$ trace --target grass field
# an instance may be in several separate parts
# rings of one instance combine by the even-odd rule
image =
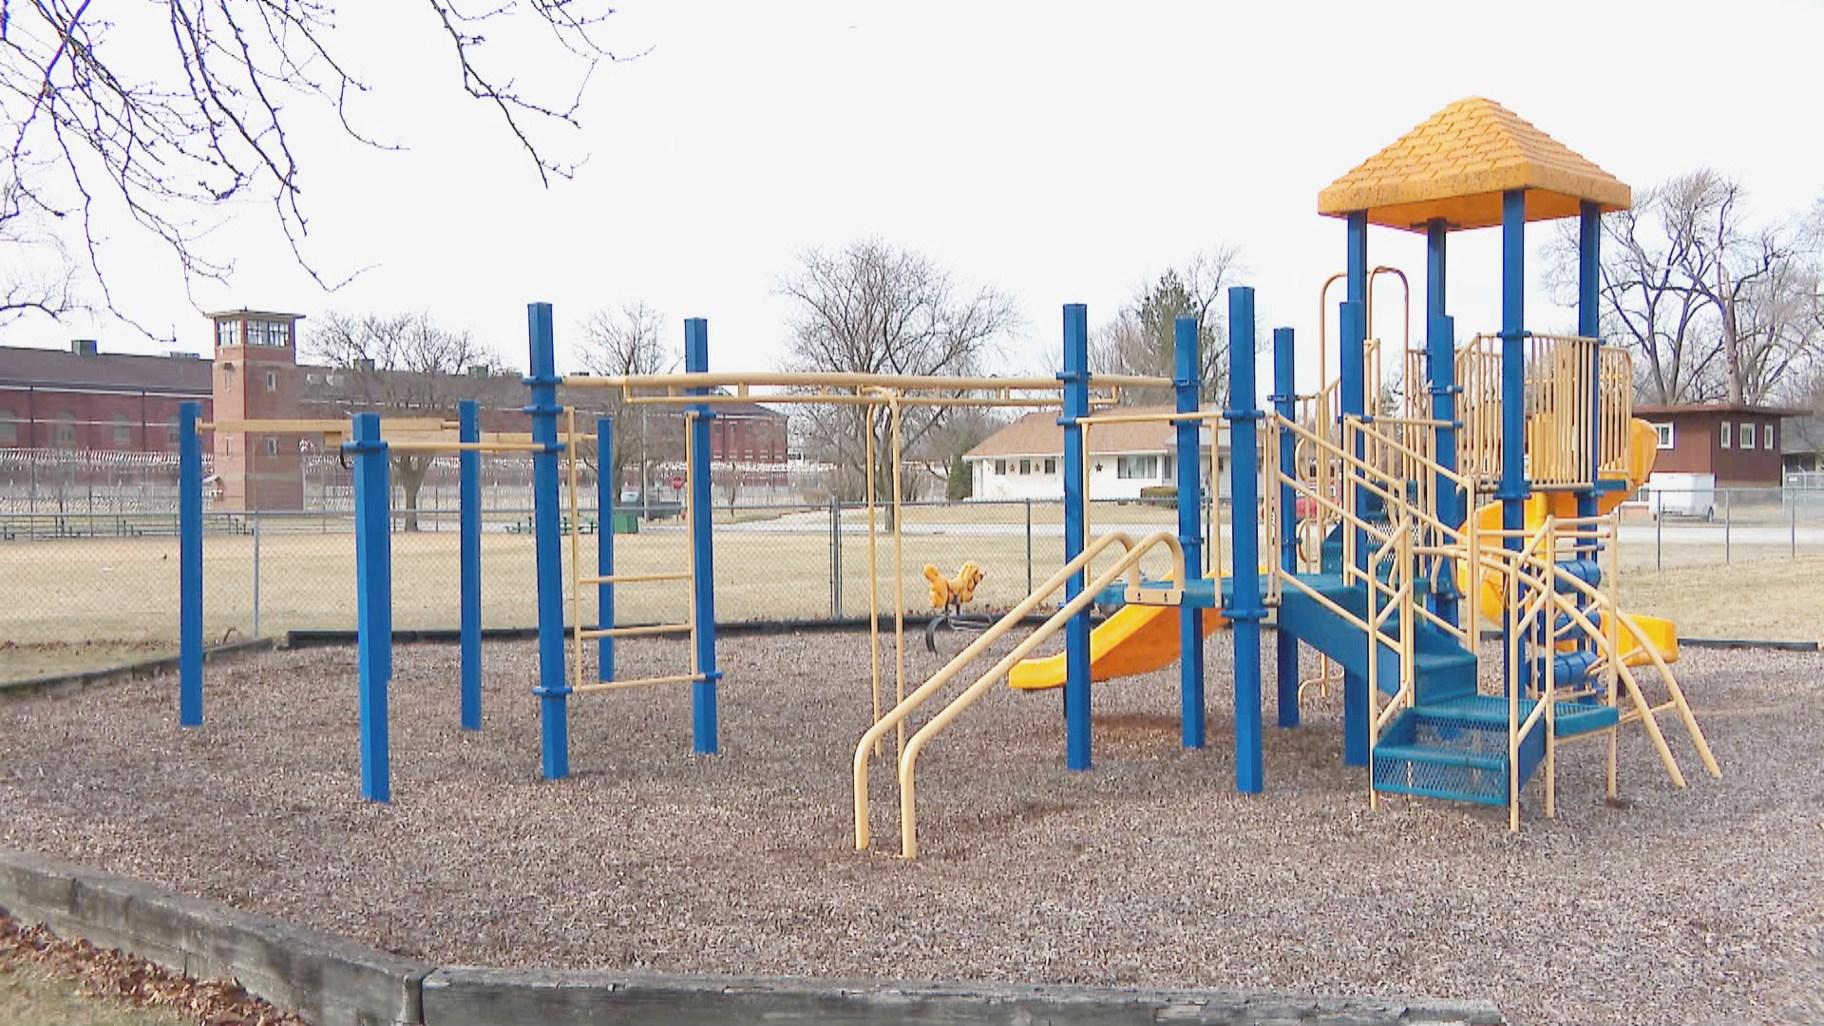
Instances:
[[[196,1020],[181,1018],[162,1009],[145,1009],[120,1000],[82,993],[78,983],[29,967],[0,967],[0,1021],[10,1026],[194,1026]]]
[[[59,539],[0,544],[0,679],[17,679],[161,656],[174,652],[177,626],[177,540],[170,537]],[[1730,567],[1708,544],[1681,544],[1656,572],[1653,551],[1625,543],[1623,590],[1626,607],[1672,617],[1688,635],[1812,641],[1824,636],[1816,611],[1824,599],[1824,554],[1792,558],[1783,544],[1733,544]],[[864,515],[853,511],[844,516],[839,553],[834,550],[827,512],[781,512],[771,517],[716,524],[715,572],[718,619],[728,621],[863,617],[868,609],[868,549]],[[264,530],[258,541],[258,623],[255,619],[255,538],[246,534],[209,535],[204,545],[205,631],[211,641],[308,628],[353,629],[355,618],[354,538],[330,526],[326,532]],[[931,562],[948,572],[968,558],[987,569],[976,603],[986,609],[1011,607],[1063,562],[1056,506],[1033,505],[1030,540],[1021,505],[921,507],[908,513],[904,538],[903,604],[911,612],[927,608],[923,565]],[[458,622],[457,535],[443,531],[393,536],[395,624],[401,628],[453,628]],[[483,621],[490,627],[534,627],[535,541],[527,534],[491,531],[483,536]],[[647,524],[641,534],[615,538],[619,573],[684,569],[686,537],[681,523]],[[676,582],[625,586],[617,592],[617,623],[675,622],[686,614],[688,587]],[[1171,509],[1100,503],[1091,514],[1092,532],[1120,528],[1136,534],[1170,526]],[[891,541],[883,537],[879,552],[881,610],[894,608]],[[580,616],[595,622],[595,588],[584,588]],[[578,542],[581,561],[593,566],[596,538],[587,535]],[[1150,571],[1164,571],[1163,555]]]

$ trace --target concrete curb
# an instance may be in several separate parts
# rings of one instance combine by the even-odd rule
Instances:
[[[44,676],[0,683],[0,700],[54,691],[74,690],[93,685],[144,678],[177,671],[180,657],[172,655],[91,670]],[[243,640],[206,648],[204,654],[205,664],[230,656],[275,649],[279,644],[279,639],[269,637]]]
[[[1499,1026],[1504,1020],[1492,1002],[1314,997],[1262,992],[711,976],[433,966],[398,957],[327,934],[30,853],[0,853],[0,908],[19,920],[123,951],[199,978],[233,978],[250,992],[302,1015],[315,1026],[611,1026],[659,1021],[697,1026],[762,1022],[854,1026],[909,1024],[997,1026],[1184,1023],[1193,1026],[1316,1026]]]

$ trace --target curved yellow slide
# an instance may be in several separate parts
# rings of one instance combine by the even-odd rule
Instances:
[[[1129,604],[1123,606],[1091,631],[1090,646],[1091,680],[1100,681],[1149,672],[1171,665],[1179,659],[1179,607]],[[1066,674],[1066,655],[1061,652],[1052,656],[1022,660],[1008,675],[1010,687],[1023,690],[1043,690],[1064,686]],[[1201,620],[1205,637],[1229,623],[1219,609],[1206,609]]]
[[[1599,513],[1608,514],[1649,478],[1657,453],[1657,435],[1649,423],[1636,419],[1631,422],[1629,443],[1627,488],[1603,493],[1599,499]],[[1576,517],[1575,495],[1567,492],[1540,492],[1531,496],[1524,505],[1524,529],[1530,532],[1537,529],[1548,515]],[[1676,626],[1670,620],[1641,614],[1622,613],[1636,624],[1665,662],[1677,661],[1679,650]],[[1504,615],[1505,596],[1495,580],[1484,580],[1478,594],[1478,609],[1485,619],[1499,623]],[[1629,666],[1639,666],[1651,661],[1631,632],[1623,631],[1619,636],[1623,659]],[[1502,527],[1502,510],[1499,501],[1481,506],[1475,515],[1478,528],[1484,531],[1499,531]],[[1466,584],[1467,568],[1459,568],[1459,585]]]

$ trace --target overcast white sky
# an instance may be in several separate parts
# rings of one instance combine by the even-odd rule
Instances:
[[[584,132],[559,141],[588,162],[576,179],[545,189],[490,112],[459,94],[450,61],[421,5],[348,3],[341,16],[377,93],[363,120],[370,132],[408,145],[408,153],[364,151],[319,125],[304,138],[312,256],[331,272],[370,268],[336,293],[324,293],[296,268],[262,206],[231,210],[217,240],[236,249],[237,269],[229,286],[201,285],[198,304],[326,313],[428,308],[447,325],[470,328],[516,366],[525,364],[525,303],[555,303],[561,359],[589,310],[641,299],[663,310],[680,339],[683,316],[709,317],[712,367],[769,368],[781,353],[789,311],[774,289],[802,250],[874,236],[930,255],[965,285],[989,284],[1014,296],[1027,321],[1001,357],[1006,369],[1037,369],[1054,358],[1063,302],[1088,302],[1093,323],[1108,319],[1138,283],[1216,243],[1239,244],[1257,293],[1261,330],[1290,323],[1310,346],[1321,279],[1342,266],[1343,226],[1314,214],[1317,190],[1448,102],[1473,94],[1494,98],[1637,188],[1705,163],[1747,181],[1758,216],[1799,212],[1824,192],[1817,43],[1824,38],[1824,3],[1606,3],[1438,4],[835,2],[764,3],[625,0],[606,36],[620,51],[649,53],[601,70],[588,93]],[[121,304],[145,323],[205,352],[209,335],[164,252],[120,229],[115,284]],[[1453,236],[1451,309],[1463,331],[1492,328],[1497,319],[1495,232]],[[0,343],[62,345],[71,337],[97,335],[108,352],[159,348],[120,324],[26,320],[0,330]],[[1422,240],[1376,228],[1369,257],[1423,277]],[[1572,315],[1548,304],[1533,260],[1530,328],[1568,328]]]

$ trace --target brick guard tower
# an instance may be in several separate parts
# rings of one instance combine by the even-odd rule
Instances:
[[[298,418],[300,405],[295,328],[302,315],[241,309],[208,314],[214,327],[213,416],[219,421]],[[232,511],[275,510],[293,511],[303,508],[303,488],[298,435],[219,433],[213,434],[214,465],[222,493],[217,508]]]

